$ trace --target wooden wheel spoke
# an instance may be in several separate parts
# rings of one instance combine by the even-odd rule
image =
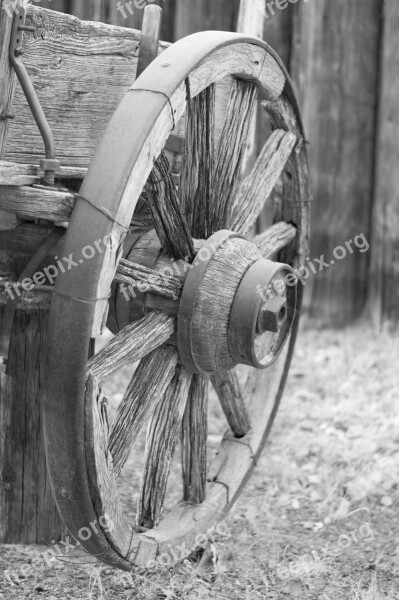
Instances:
[[[133,285],[139,287],[139,291],[145,286],[145,293],[152,293],[175,300],[178,299],[182,289],[182,282],[176,277],[165,274],[161,274],[154,270],[137,263],[132,262],[121,258],[118,266],[116,275],[114,279],[117,283],[123,284],[129,286]]]
[[[188,113],[186,125],[186,133],[182,161],[181,184],[180,196],[194,237],[206,239],[210,235],[209,224],[212,189],[215,168],[214,161],[215,97],[215,86],[211,85],[193,99],[188,102]]]
[[[191,237],[187,223],[181,208],[172,176],[169,161],[163,151],[155,162],[147,183],[146,190],[149,200],[155,228],[163,248],[175,259],[181,259],[185,258],[192,259],[194,255],[193,241]]]
[[[264,147],[251,172],[242,183],[235,197],[232,211],[231,224],[232,229],[246,236],[255,224],[263,209],[265,204],[284,170],[297,141],[296,137],[293,133],[278,129],[271,134]]]
[[[297,229],[291,224],[283,222],[279,222],[266,229],[264,232],[258,235],[252,240],[262,254],[264,258],[271,259],[271,258],[295,239],[297,235]]]
[[[89,361],[87,370],[93,374],[100,383],[104,383],[123,368],[131,365],[145,356],[166,342],[174,332],[175,324],[175,319],[164,314],[159,314],[151,312],[140,320],[128,325],[123,329],[101,350]]]
[[[147,356],[141,361],[134,374],[118,410],[117,416],[112,428],[109,440],[109,449],[113,458],[115,473],[119,473],[125,463],[138,436],[163,396],[174,375],[178,359],[176,351],[170,346],[162,346]]]
[[[211,233],[225,227],[228,222],[232,208],[231,201],[238,181],[241,175],[246,155],[246,147],[251,125],[255,116],[258,92],[255,84],[241,80],[234,80],[228,106],[227,113],[217,153],[214,189],[214,200],[211,208],[212,212],[211,217],[212,229]]]
[[[184,489],[184,500],[199,504],[205,501],[207,477],[207,433],[208,427],[207,423],[208,417],[208,380],[204,377],[200,375],[194,375],[192,381],[182,424],[181,439],[182,466]]]
[[[142,526],[151,528],[157,525],[161,515],[171,464],[179,434],[189,392],[192,376],[181,366],[176,372],[162,399],[158,402],[151,419],[147,434],[145,465],[143,473],[137,516],[137,524]]]
[[[218,372],[212,376],[211,380],[215,390],[217,392],[221,405],[231,429],[236,437],[241,437],[247,434],[251,428],[250,418],[246,406],[246,402],[242,388],[237,375],[234,371]]]

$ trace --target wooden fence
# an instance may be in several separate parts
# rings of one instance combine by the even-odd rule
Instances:
[[[341,326],[351,323],[366,312],[378,325],[386,321],[399,323],[398,285],[399,281],[399,101],[399,0],[293,0],[292,0],[274,0],[265,4],[265,13],[258,16],[264,20],[264,38],[281,56],[289,68],[297,88],[307,133],[312,170],[314,194],[311,259],[323,259],[330,264],[336,247],[343,247],[347,255],[307,280],[307,308],[316,325]],[[206,29],[235,30],[240,0],[158,0],[164,10],[162,37],[165,41],[173,41],[191,33]],[[40,6],[74,14],[80,18],[96,20],[140,29],[145,0],[42,0]],[[345,243],[356,238],[361,249],[352,244],[352,254]],[[250,5],[257,6],[256,0],[247,0]],[[370,251],[366,249],[365,238],[370,245]]]

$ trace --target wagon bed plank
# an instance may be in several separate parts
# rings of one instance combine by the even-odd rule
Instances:
[[[43,108],[54,134],[58,158],[64,166],[88,167],[105,127],[124,95],[135,79],[141,33],[137,30],[100,23],[81,21],[74,16],[45,9],[31,5],[27,11],[27,24],[37,27],[35,33],[26,33],[24,37],[22,59],[32,80]],[[37,163],[44,153],[43,142],[20,86],[17,83],[12,110],[16,116],[9,126],[4,159],[19,163]],[[160,52],[170,44],[160,42]]]

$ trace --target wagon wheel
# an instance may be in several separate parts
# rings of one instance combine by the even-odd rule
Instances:
[[[238,497],[255,466],[273,422],[285,384],[295,342],[302,292],[290,270],[303,265],[307,254],[310,197],[304,136],[289,77],[275,53],[263,41],[236,34],[207,31],[176,42],[150,65],[132,86],[111,120],[86,177],[74,209],[65,242],[64,254],[77,264],[58,277],[51,307],[44,416],[48,465],[57,505],[68,529],[86,551],[119,568],[147,567],[157,563],[172,565],[203,544],[210,527],[222,519]],[[122,512],[115,481],[143,427],[148,424],[144,470],[135,524],[129,523]],[[258,101],[269,113],[273,130],[250,174],[241,179],[248,131]],[[210,377],[230,426],[209,469],[206,453],[208,383]],[[114,421],[111,425],[101,386],[124,367],[140,360]],[[172,457],[180,436],[185,501],[160,518]],[[163,147],[187,108],[186,131],[180,179],[176,187]],[[219,144],[214,143],[215,84],[229,75],[234,78]],[[129,229],[140,194],[150,206],[155,230],[138,233]],[[116,336],[88,361],[93,341],[101,332],[110,307],[108,322]],[[267,200],[273,207],[273,225],[247,241]],[[122,301],[121,284],[139,280],[146,286],[133,302]],[[166,264],[173,267],[171,272],[162,271]]]

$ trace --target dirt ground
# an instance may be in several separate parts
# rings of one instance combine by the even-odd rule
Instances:
[[[214,574],[200,578],[188,562],[173,571],[164,570],[153,573],[135,572],[128,578],[75,552],[53,562],[44,570],[29,568],[29,563],[45,549],[13,546],[0,546],[0,600],[42,597],[46,599],[203,599],[254,600],[267,599],[378,600],[399,598],[399,340],[386,332],[378,337],[364,323],[341,332],[302,329],[284,399],[267,447],[251,481],[227,521],[229,537],[215,546]],[[121,490],[129,514],[135,510],[131,491],[138,483],[141,450],[140,446],[121,482]],[[223,415],[214,403],[211,410],[210,443],[214,445],[225,428]],[[177,463],[171,477],[171,501],[179,496],[179,471]],[[121,397],[120,381],[110,391],[116,403]],[[5,569],[18,574],[18,581],[3,574]],[[25,578],[18,569],[28,564]]]

